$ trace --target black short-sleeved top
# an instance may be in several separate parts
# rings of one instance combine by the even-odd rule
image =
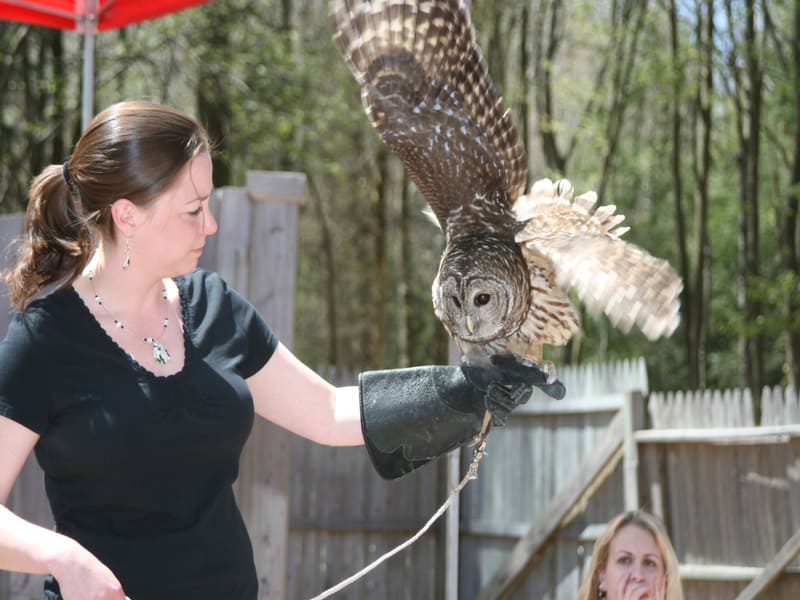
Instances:
[[[255,410],[244,379],[261,369],[276,348],[278,341],[252,306],[215,274],[199,270],[174,280],[180,290],[186,363],[178,374],[156,377],[129,357],[104,331],[72,287],[32,302],[24,312],[15,314],[0,348],[0,412],[41,435],[34,452],[45,474],[46,490],[58,531],[77,540],[111,568],[132,600],[201,599],[251,600],[257,597],[257,584],[251,545],[232,491],[242,447],[251,430]]]

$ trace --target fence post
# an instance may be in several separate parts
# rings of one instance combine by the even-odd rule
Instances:
[[[639,490],[638,473],[639,459],[638,448],[635,436],[635,431],[644,425],[643,397],[640,391],[631,391],[625,395],[623,410],[624,436],[624,466],[623,471],[624,503],[626,511],[639,509]]]
[[[296,271],[298,207],[305,197],[306,177],[301,173],[258,171],[249,171],[246,178],[246,188],[251,210],[249,223],[251,232],[248,261],[248,288],[243,291],[284,345],[291,348],[293,344],[294,322],[294,298]],[[238,499],[251,536],[260,585],[259,600],[285,600],[287,593],[290,467],[289,432],[258,418],[241,458]]]

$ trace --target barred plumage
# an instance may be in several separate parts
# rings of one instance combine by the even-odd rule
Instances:
[[[618,238],[624,231],[612,205],[593,209],[597,197],[591,193],[574,198],[571,183],[541,180],[523,197],[527,174],[525,153],[511,120],[495,90],[475,38],[469,14],[462,0],[335,0],[331,13],[336,38],[347,62],[362,87],[362,100],[368,117],[388,147],[399,157],[440,223],[447,243],[432,290],[434,310],[471,364],[483,362],[491,354],[510,352],[541,362],[541,344],[564,344],[579,327],[578,315],[564,291],[572,288],[592,312],[605,312],[625,332],[635,323],[651,338],[671,334],[677,326],[680,280],[667,263]]]

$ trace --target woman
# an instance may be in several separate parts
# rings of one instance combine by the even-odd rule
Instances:
[[[317,376],[281,345],[252,306],[216,275],[195,269],[206,239],[218,229],[208,204],[212,189],[212,163],[208,136],[197,122],[170,108],[144,102],[122,102],[108,108],[93,119],[64,165],[50,165],[31,183],[24,235],[14,268],[6,275],[16,312],[0,349],[0,569],[47,574],[45,598],[69,600],[158,600],[170,598],[252,600],[258,594],[251,545],[232,492],[240,453],[256,414],[320,444],[365,445],[380,475],[394,478],[475,437],[487,412],[499,423],[537,386],[554,395],[564,394],[559,382],[547,383],[542,371],[503,356],[490,368],[425,367],[362,374],[359,386],[335,388]],[[25,461],[33,450],[42,469],[57,529],[50,531],[22,519],[3,506]]]
[[[579,590],[578,600],[596,600],[602,598],[609,600],[683,600],[683,594],[676,555],[664,528],[656,518],[642,511],[629,511],[618,516],[610,522],[605,532],[595,544],[589,570]]]

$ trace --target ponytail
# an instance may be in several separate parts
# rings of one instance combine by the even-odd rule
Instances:
[[[61,289],[70,285],[87,263],[93,250],[92,234],[65,176],[69,172],[65,164],[64,168],[60,165],[49,165],[33,180],[29,193],[25,232],[19,241],[15,266],[4,275],[10,290],[10,299],[13,306],[21,311],[30,300],[49,285],[58,282]]]

